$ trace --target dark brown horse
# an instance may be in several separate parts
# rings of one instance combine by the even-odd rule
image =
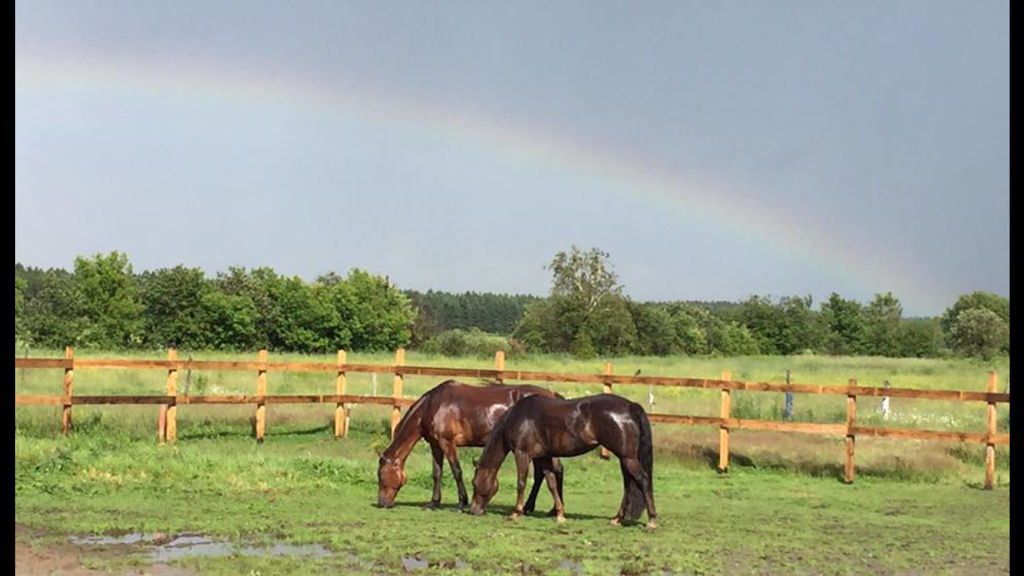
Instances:
[[[546,389],[528,385],[515,386],[492,383],[486,386],[469,385],[450,380],[440,384],[426,393],[412,405],[396,427],[393,443],[380,456],[378,475],[379,487],[378,502],[381,507],[389,508],[393,506],[398,492],[408,479],[404,469],[405,460],[421,437],[430,445],[433,457],[433,494],[427,508],[436,508],[440,503],[443,459],[447,458],[457,485],[460,511],[468,504],[468,496],[463,480],[457,450],[458,446],[483,446],[492,430],[508,409],[523,398],[535,395],[553,398],[558,395]],[[526,510],[532,512],[544,472],[537,466],[534,484]],[[544,462],[557,475],[558,491],[561,496],[562,473],[560,463]]]
[[[551,468],[551,458],[580,455],[602,445],[619,457],[624,486],[624,495],[618,512],[612,520],[612,525],[620,525],[621,521],[635,521],[640,515],[645,504],[648,515],[648,528],[656,528],[656,514],[653,497],[653,454],[650,424],[644,409],[639,405],[619,396],[604,394],[572,400],[535,396],[523,399],[512,407],[493,431],[480,458],[473,481],[474,493],[471,510],[472,514],[482,514],[485,506],[498,490],[497,472],[509,451],[514,453],[518,474],[516,506],[511,518],[516,518],[524,512],[523,499],[527,473],[530,461],[543,470],[555,501],[557,521],[564,522],[564,506],[557,489],[556,477]]]

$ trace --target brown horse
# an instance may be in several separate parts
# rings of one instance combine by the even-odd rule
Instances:
[[[443,458],[447,458],[457,485],[461,512],[468,503],[468,496],[463,480],[457,452],[458,446],[483,446],[495,425],[511,406],[527,396],[557,397],[558,395],[544,388],[527,385],[514,386],[495,383],[485,386],[475,386],[448,380],[431,389],[412,405],[396,427],[393,443],[382,454],[379,461],[378,479],[379,485],[378,504],[386,509],[393,506],[398,492],[408,479],[404,469],[405,460],[421,437],[430,445],[433,457],[433,495],[426,507],[435,508],[440,504]],[[536,467],[535,482],[525,511],[532,511],[544,476],[540,467]],[[545,465],[557,475],[557,487],[560,495],[562,486],[562,472],[560,463],[547,461]]]
[[[640,515],[645,504],[648,515],[648,528],[656,528],[656,514],[653,497],[653,454],[650,424],[644,409],[639,405],[619,396],[604,394],[572,400],[535,396],[523,399],[512,407],[493,431],[481,455],[473,481],[474,493],[471,509],[472,514],[482,514],[486,505],[498,490],[497,472],[509,451],[514,451],[518,474],[517,503],[511,518],[516,518],[524,512],[523,499],[528,467],[531,460],[544,471],[555,502],[557,522],[565,522],[564,506],[557,489],[556,477],[550,466],[552,457],[577,456],[602,445],[619,457],[624,486],[624,495],[618,512],[612,520],[612,525],[620,525],[622,521],[635,521]]]

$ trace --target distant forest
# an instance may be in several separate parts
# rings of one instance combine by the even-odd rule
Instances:
[[[310,281],[282,275],[269,268],[235,268],[209,276],[201,269],[181,266],[135,273],[126,255],[117,252],[77,258],[73,270],[35,268],[16,263],[15,344],[57,348],[71,346],[111,350],[168,348],[195,350],[270,350],[319,353],[337,350],[392,350],[400,346],[451,355],[507,353],[569,353],[583,358],[598,355],[784,355],[809,353],[906,357],[968,356],[986,358],[1009,353],[1009,299],[985,292],[965,293],[938,318],[903,318],[901,302],[888,292],[865,304],[833,294],[816,307],[810,296],[752,296],[739,302],[637,302],[624,295],[602,252],[582,253],[575,249],[571,254],[561,253],[552,261],[553,287],[548,296],[401,290],[383,277],[356,269],[343,276],[330,272]]]

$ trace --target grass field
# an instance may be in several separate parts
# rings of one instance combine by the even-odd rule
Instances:
[[[998,447],[996,490],[981,491],[983,447],[975,444],[857,439],[857,483],[842,484],[842,438],[740,431],[732,433],[730,473],[718,475],[716,430],[655,424],[655,489],[660,528],[650,533],[640,525],[619,529],[607,525],[622,495],[618,464],[601,460],[593,453],[565,461],[568,523],[561,526],[542,516],[506,520],[515,496],[512,464],[503,466],[500,491],[482,518],[454,512],[454,487],[447,469],[442,510],[422,511],[431,490],[429,451],[421,442],[407,464],[410,479],[393,510],[376,509],[376,450],[387,446],[387,407],[357,406],[353,412],[352,434],[345,440],[332,439],[331,406],[269,406],[266,443],[257,446],[251,437],[252,406],[179,408],[179,442],[174,446],[156,446],[156,407],[75,407],[75,432],[69,439],[59,437],[59,407],[16,407],[16,561],[66,554],[86,568],[117,572],[261,574],[334,572],[517,573],[819,573],[823,574],[906,573],[992,574],[1009,572],[1009,446]],[[737,379],[781,381],[788,366],[795,382],[843,383],[850,377],[872,386],[884,379],[899,387],[984,390],[986,370],[996,368],[1005,383],[1009,362],[991,366],[968,362],[799,357],[702,359],[615,358],[616,373],[715,377],[725,368]],[[897,426],[983,430],[984,404],[892,400]],[[77,370],[76,393],[160,393],[166,375],[160,371]],[[717,394],[709,391],[655,389],[656,412],[716,415]],[[192,375],[191,394],[252,394],[256,375],[224,372]],[[229,557],[192,555],[170,561],[155,552],[169,537],[198,534],[233,552]],[[269,393],[333,393],[332,374],[270,374]],[[832,411],[845,413],[844,397],[796,396],[797,419],[832,422]],[[506,368],[595,373],[604,363],[547,357],[508,361]],[[16,394],[59,394],[62,371],[16,371]],[[768,394],[740,393],[733,407],[770,418],[783,399]],[[424,357],[409,353],[407,364],[486,367],[494,360]],[[104,546],[69,542],[71,537],[138,534],[150,540]],[[319,546],[316,556],[270,554],[280,545]],[[408,397],[420,394],[439,379],[408,378],[405,388]],[[371,393],[369,374],[349,376],[352,393]],[[348,355],[351,363],[390,363],[391,355]],[[616,387],[620,391],[647,405],[647,387]],[[569,395],[598,392],[599,386],[554,386]],[[328,357],[270,356],[272,361],[333,361]],[[391,378],[378,377],[378,395],[390,395]],[[860,422],[878,409],[870,402],[858,406]],[[473,449],[463,449],[462,458],[471,477]],[[1008,432],[1008,407],[1000,408],[1000,430]],[[538,510],[550,507],[550,496],[542,489]],[[196,360],[227,356],[196,354]]]

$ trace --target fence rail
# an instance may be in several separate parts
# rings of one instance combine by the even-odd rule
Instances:
[[[74,359],[73,349],[67,348],[64,359],[15,358],[15,369],[62,369],[64,373],[64,392],[61,396],[15,395],[15,406],[61,405],[64,435],[71,433],[71,408],[75,405],[159,405],[158,441],[176,441],[176,407],[182,405],[217,404],[256,404],[256,440],[262,442],[265,430],[265,408],[269,404],[335,403],[335,437],[347,436],[351,404],[366,404],[392,406],[391,429],[393,434],[399,420],[401,407],[411,405],[416,400],[402,397],[404,376],[434,376],[564,383],[601,384],[604,392],[610,393],[614,384],[716,389],[721,391],[720,417],[651,413],[651,422],[717,427],[720,431],[719,470],[728,471],[729,430],[738,429],[845,436],[845,481],[853,483],[855,438],[861,436],[982,443],[986,445],[985,487],[991,489],[994,477],[996,444],[1010,445],[1010,434],[997,434],[996,404],[1010,402],[1010,393],[997,393],[997,373],[989,372],[986,392],[955,390],[931,390],[860,386],[852,379],[845,386],[830,384],[794,384],[786,383],[734,381],[727,370],[717,379],[614,375],[611,364],[606,364],[604,374],[589,374],[504,370],[504,353],[498,351],[495,360],[496,369],[454,368],[404,365],[404,349],[396,351],[395,365],[350,364],[345,362],[345,352],[339,350],[336,363],[272,363],[267,361],[267,351],[260,351],[256,362],[178,360],[176,350],[170,350],[167,360]],[[982,402],[986,404],[986,432],[941,431],[862,426],[856,425],[856,400],[857,396],[910,398],[964,402]],[[825,424],[731,418],[731,391],[781,392],[820,395],[843,395],[847,397],[847,418],[845,423]],[[103,369],[168,370],[166,395],[75,395],[73,387],[75,369]],[[256,394],[251,396],[191,396],[177,394],[177,372],[181,370],[249,371],[257,373]],[[336,395],[266,395],[267,372],[330,372],[336,374]],[[385,373],[394,375],[393,394],[389,397],[345,394],[346,374],[351,373]]]

